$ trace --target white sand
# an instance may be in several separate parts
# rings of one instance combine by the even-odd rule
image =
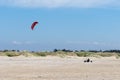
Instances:
[[[24,57],[20,56],[22,57],[0,57],[0,80],[120,80],[120,59],[117,59],[113,57],[105,58],[89,58],[93,60],[93,62],[91,63],[84,63],[84,60],[87,58],[71,57],[64,58],[54,57]]]

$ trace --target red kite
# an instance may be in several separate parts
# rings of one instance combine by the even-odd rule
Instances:
[[[36,25],[37,24],[39,23],[37,22],[33,22],[31,26],[32,31]]]

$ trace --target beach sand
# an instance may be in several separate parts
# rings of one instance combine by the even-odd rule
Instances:
[[[47,57],[22,57],[24,56],[16,57],[5,57],[1,56],[0,59],[0,80],[120,80],[120,59],[116,59],[115,57],[107,57],[97,58],[91,57],[90,59],[94,62],[90,63],[84,63],[84,60],[88,58],[80,57],[64,57],[66,58],[54,57],[49,56]]]

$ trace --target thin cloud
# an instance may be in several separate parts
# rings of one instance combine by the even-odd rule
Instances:
[[[95,8],[99,7],[97,8],[108,7],[119,7],[120,5],[120,1],[118,0],[0,0],[0,5],[3,6],[10,6],[21,7],[36,8],[54,8],[65,7],[69,7],[84,8]]]
[[[29,41],[23,42],[17,41],[13,41],[12,44],[17,45],[27,45],[34,44],[34,43]]]
[[[77,45],[75,44],[82,45],[91,45],[102,46],[106,46],[111,45],[113,44],[103,42],[99,42],[97,41],[91,42],[79,41],[67,41],[67,44]]]
[[[11,42],[16,45],[22,45],[22,42],[15,41]]]

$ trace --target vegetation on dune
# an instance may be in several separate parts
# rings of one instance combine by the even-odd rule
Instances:
[[[0,52],[0,56],[4,56],[13,57],[21,55],[20,54],[16,52],[10,52],[12,51],[8,52]]]
[[[103,51],[99,50],[101,51],[91,50],[87,51],[83,50],[79,51],[75,50],[75,51],[63,49],[62,50],[56,49],[52,50],[54,51],[46,52],[37,52],[31,51],[33,52],[26,51],[12,50],[6,50],[0,51],[0,56],[6,56],[10,57],[21,56],[29,57],[30,56],[35,56],[39,57],[40,55],[40,57],[53,56],[58,56],[64,58],[62,57],[71,56],[86,57],[109,57],[116,56],[114,57],[119,58],[120,56],[120,50],[109,50]]]
[[[88,57],[92,55],[93,54],[95,53],[91,52],[76,52],[75,54],[80,57]]]
[[[44,57],[48,55],[47,54],[46,52],[36,52],[31,54],[33,54],[33,56],[40,56]]]

